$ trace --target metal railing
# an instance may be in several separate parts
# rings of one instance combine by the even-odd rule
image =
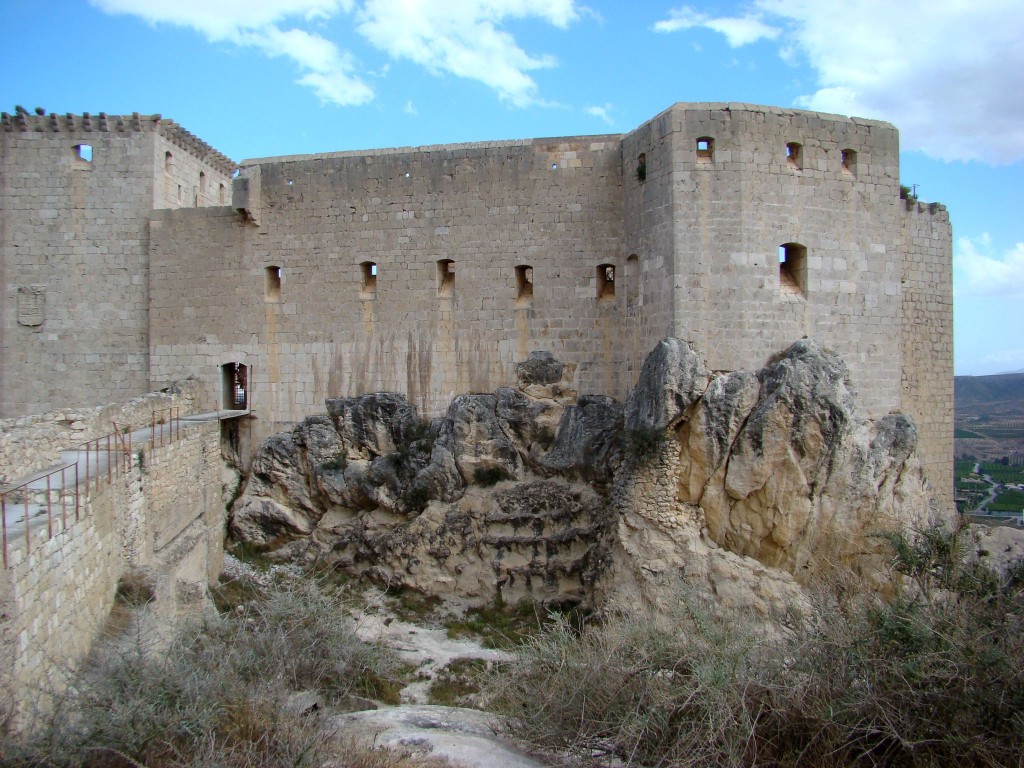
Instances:
[[[132,458],[132,439],[129,427],[121,431],[114,422],[115,431],[83,443],[68,451],[75,454],[75,460],[22,478],[14,483],[0,487],[0,511],[2,534],[3,565],[7,568],[9,561],[9,544],[13,540],[7,511],[15,512],[21,506],[22,519],[14,522],[23,526],[27,554],[31,551],[32,527],[33,518],[47,514],[47,541],[54,537],[56,500],[55,493],[60,498],[60,531],[67,528],[69,506],[73,503],[74,520],[79,521],[89,494],[97,492],[102,482],[110,483],[130,469]],[[54,480],[59,474],[59,484]]]
[[[108,484],[116,477],[127,471],[131,462],[132,440],[130,428],[124,428],[128,431],[118,430],[115,422],[115,431],[83,443],[77,450],[85,453],[85,478],[86,490],[88,494],[91,475],[95,469],[95,489],[98,489],[105,468],[106,479]],[[105,463],[100,459],[104,454],[106,458]]]
[[[61,530],[67,529],[69,496],[73,494],[73,511],[75,521],[79,520],[82,506],[79,490],[79,466],[77,462],[72,462],[42,473],[37,473],[15,484],[0,487],[0,519],[2,519],[2,538],[3,564],[6,569],[8,562],[8,550],[9,536],[7,514],[9,509],[14,510],[20,505],[23,511],[23,520],[26,554],[31,551],[31,510],[38,507],[40,515],[44,506],[47,517],[47,541],[54,536],[54,493],[59,494]],[[70,495],[67,473],[72,468],[74,481]],[[60,474],[60,484],[54,489],[53,477]],[[39,485],[45,481],[45,487]]]
[[[152,411],[150,446],[165,445],[165,433],[167,444],[175,442],[180,436],[181,419],[180,414],[180,406],[175,405]]]

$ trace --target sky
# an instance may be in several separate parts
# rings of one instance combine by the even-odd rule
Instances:
[[[901,183],[915,187],[921,200],[946,204],[954,227],[955,374],[978,375],[1024,370],[1024,45],[1024,3],[1018,0],[758,0],[693,3],[653,0],[53,0],[0,0],[0,110],[13,113],[15,105],[61,112],[161,114],[174,120],[235,160],[305,153],[507,139],[628,132],[676,102],[729,101],[802,108],[892,121],[901,131]]]

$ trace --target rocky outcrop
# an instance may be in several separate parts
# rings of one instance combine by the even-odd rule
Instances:
[[[453,399],[446,416],[426,422],[400,394],[376,394],[327,401],[328,416],[313,417],[264,443],[255,459],[248,485],[232,512],[231,536],[286,557],[326,560],[357,575],[479,603],[528,597],[551,603],[572,604],[615,599],[655,608],[671,596],[666,585],[683,578],[714,594],[721,606],[764,613],[801,599],[801,584],[834,565],[852,566],[871,578],[882,578],[874,531],[925,524],[930,512],[924,479],[914,453],[916,434],[911,420],[899,413],[871,422],[858,412],[842,360],[807,340],[799,341],[761,371],[712,374],[685,341],[666,338],[649,356],[626,404],[598,395],[577,396],[571,381],[575,371],[542,352],[518,365],[516,386]]]

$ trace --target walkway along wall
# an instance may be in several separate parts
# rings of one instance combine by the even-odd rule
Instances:
[[[5,694],[0,720],[16,730],[30,727],[36,715],[50,708],[103,629],[112,608],[119,579],[135,571],[155,588],[154,611],[164,620],[205,606],[208,583],[220,573],[223,553],[224,509],[221,493],[220,425],[215,421],[183,428],[177,441],[163,445],[135,447],[128,470],[108,484],[105,479],[89,493],[80,489],[82,507],[77,522],[71,514],[64,530],[57,515],[52,538],[45,525],[33,529],[28,547],[23,535],[8,540],[8,567],[0,569],[0,688]]]

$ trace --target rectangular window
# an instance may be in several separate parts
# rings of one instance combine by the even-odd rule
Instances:
[[[362,298],[375,298],[377,283],[377,272],[378,268],[376,263],[371,261],[366,261],[361,263],[362,284],[361,295]]]
[[[517,290],[517,299],[516,306],[528,306],[532,304],[533,292],[533,268],[527,265],[521,265],[515,267]]]
[[[265,270],[265,301],[270,302],[275,302],[280,300],[281,294],[282,272],[281,267],[277,266],[268,266]]]
[[[438,296],[448,296],[452,294],[454,286],[455,271],[454,266],[454,261],[450,259],[442,259],[437,261]]]
[[[597,299],[602,300],[613,299],[615,295],[615,266],[610,264],[602,264],[597,267]]]

